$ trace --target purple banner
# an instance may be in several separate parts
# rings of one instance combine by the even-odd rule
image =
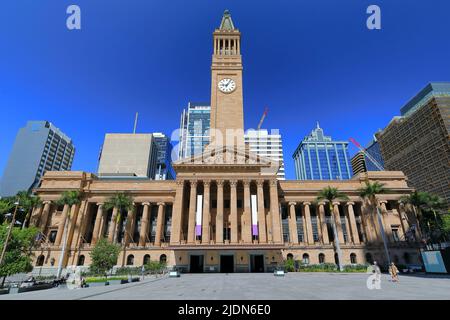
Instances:
[[[254,236],[258,236],[259,234],[258,230],[258,226],[256,225],[252,225],[252,235]]]
[[[195,235],[197,236],[201,236],[202,234],[202,226],[200,225],[196,225],[195,228]]]

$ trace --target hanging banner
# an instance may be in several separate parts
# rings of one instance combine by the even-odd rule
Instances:
[[[252,221],[252,234],[253,236],[257,236],[259,234],[258,231],[258,214],[257,209],[258,211],[257,204],[257,195],[251,195],[251,203]]]
[[[202,211],[203,207],[202,203],[203,197],[202,195],[197,195],[197,203],[196,218],[195,235],[197,236],[201,236],[202,234]]]

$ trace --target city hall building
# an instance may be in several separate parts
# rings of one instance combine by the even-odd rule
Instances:
[[[314,180],[302,181],[277,180],[277,174],[280,164],[273,160],[252,153],[244,142],[244,120],[240,32],[235,27],[229,13],[225,12],[220,27],[213,34],[213,45],[211,96],[211,132],[215,132],[203,153],[184,158],[173,163],[177,180],[159,180],[124,178],[108,180],[86,172],[46,172],[35,192],[42,198],[44,204],[33,212],[32,223],[40,228],[46,240],[33,250],[34,266],[57,267],[64,243],[67,244],[63,259],[63,266],[90,265],[90,249],[103,237],[122,245],[117,265],[141,266],[149,261],[166,261],[169,267],[175,266],[186,272],[269,272],[286,259],[298,260],[306,264],[335,263],[337,258],[332,223],[336,222],[337,236],[342,252],[343,265],[386,260],[381,233],[383,227],[386,233],[391,259],[399,263],[418,263],[419,236],[412,226],[417,224],[414,213],[398,201],[400,197],[411,192],[404,173],[383,171],[360,174],[348,180]],[[379,223],[370,205],[360,198],[358,189],[364,186],[367,181],[384,183],[389,192],[379,196],[382,218]],[[133,209],[119,214],[117,210],[105,210],[104,203],[117,193],[127,193],[133,200]],[[348,196],[350,200],[333,202],[331,213],[327,202],[316,202],[318,192],[328,186],[336,187]],[[70,207],[55,204],[66,190],[79,190],[82,196],[81,204]],[[63,232],[66,220],[68,224],[67,233]],[[228,131],[234,132],[229,140]]]

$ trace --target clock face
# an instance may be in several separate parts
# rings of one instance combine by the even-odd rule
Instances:
[[[230,79],[222,79],[218,84],[218,86],[219,90],[225,93],[229,93],[235,90],[236,88],[236,84],[234,80]]]

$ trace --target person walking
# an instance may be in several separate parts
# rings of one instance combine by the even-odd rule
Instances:
[[[394,282],[399,282],[398,273],[399,272],[397,267],[395,265],[393,261],[389,267],[389,272],[391,276],[391,281]]]

